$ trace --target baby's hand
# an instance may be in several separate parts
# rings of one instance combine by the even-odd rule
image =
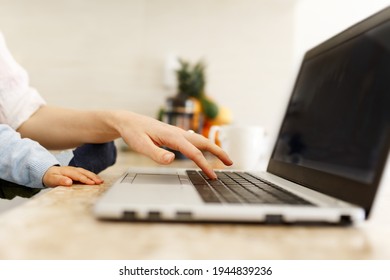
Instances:
[[[67,186],[71,186],[74,180],[88,185],[100,184],[104,182],[99,176],[89,171],[82,168],[73,167],[69,166],[51,166],[46,172],[43,177],[43,182],[46,187]]]

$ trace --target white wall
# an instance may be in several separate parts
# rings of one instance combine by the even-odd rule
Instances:
[[[304,51],[322,42],[367,17],[390,5],[390,0],[298,0],[295,9],[295,18],[294,55],[294,61],[299,60]]]
[[[166,55],[173,52],[180,56],[194,61],[204,57],[207,63],[208,92],[217,102],[230,108],[236,122],[247,122],[265,125],[268,130],[275,129],[279,114],[283,109],[288,93],[286,86],[289,82],[292,57],[294,0],[125,0],[0,0],[0,26],[15,57],[29,71],[32,83],[51,104],[80,108],[123,108],[154,116],[166,97],[174,93],[163,87],[164,63]]]

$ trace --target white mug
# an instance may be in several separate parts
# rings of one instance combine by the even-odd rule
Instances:
[[[255,170],[259,167],[266,151],[266,134],[264,128],[260,126],[240,125],[226,125],[222,126],[211,126],[209,134],[209,139],[215,143],[216,139],[216,134],[218,131],[218,138],[221,144],[221,148],[229,155],[233,162],[231,168],[239,170]]]

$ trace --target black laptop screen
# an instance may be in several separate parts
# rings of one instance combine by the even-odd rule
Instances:
[[[387,156],[389,143],[390,103],[390,22],[386,21],[343,42],[324,49],[304,59],[272,156],[272,160],[288,164],[299,166],[370,185],[374,182],[383,162],[384,152]]]

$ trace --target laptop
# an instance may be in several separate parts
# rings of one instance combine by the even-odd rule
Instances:
[[[358,224],[369,217],[389,152],[390,140],[390,6],[306,52],[301,65],[266,171],[253,172],[217,170],[218,180],[210,180],[199,170],[192,170],[169,168],[144,168],[130,169],[100,197],[94,207],[94,213],[97,218],[132,221],[203,222],[294,224],[307,223],[345,225]]]

